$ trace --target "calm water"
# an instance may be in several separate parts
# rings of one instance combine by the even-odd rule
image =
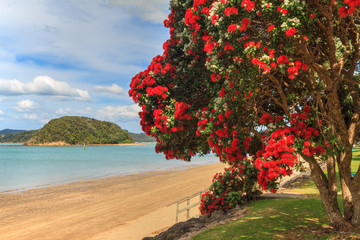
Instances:
[[[154,143],[138,146],[87,146],[85,152],[83,147],[36,147],[12,146],[0,146],[0,192],[28,189],[43,186],[102,177],[142,172],[147,171],[190,166],[197,164],[206,164],[218,162],[217,158],[211,155],[201,158],[197,157],[193,159],[191,163],[177,160],[166,160],[163,154],[156,154],[154,151]]]

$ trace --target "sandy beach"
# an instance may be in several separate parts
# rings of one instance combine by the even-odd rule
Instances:
[[[168,207],[168,205],[182,198],[207,188],[210,184],[214,174],[223,170],[225,165],[220,163],[211,165],[201,165],[191,168],[160,171],[98,179],[55,186],[45,187],[19,192],[0,195],[0,239],[13,240],[59,239],[124,240],[141,239],[145,236],[152,236],[175,223],[175,205]],[[193,216],[197,215],[198,211],[196,209],[191,212]],[[179,221],[185,220],[185,216],[181,215]],[[191,201],[199,201],[198,197]]]

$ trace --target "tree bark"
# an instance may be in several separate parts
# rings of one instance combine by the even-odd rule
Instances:
[[[342,192],[342,197],[343,201],[344,213],[345,220],[350,221],[352,221],[351,220],[353,216],[353,210],[354,205],[353,204],[353,200],[351,192],[349,188],[342,177],[340,173],[340,177]]]
[[[337,197],[337,190],[335,178],[334,176],[335,172],[335,161],[333,157],[330,157],[328,160],[327,165],[329,172],[330,179],[328,179],[319,165],[315,160],[310,157],[302,156],[310,165],[311,173],[312,178],[319,191],[321,199],[323,203],[324,207],[329,219],[331,225],[337,230],[344,230],[351,229],[352,225],[344,219],[340,211],[338,202]]]
[[[354,205],[353,210],[353,215],[351,220],[351,224],[355,227],[360,227],[360,191],[359,187],[357,187],[357,191],[354,193],[353,194],[353,201]]]
[[[340,179],[342,194],[343,204],[344,210],[344,214],[345,220],[350,222],[352,218],[353,214],[353,203],[352,194],[342,175],[340,171],[339,170]]]

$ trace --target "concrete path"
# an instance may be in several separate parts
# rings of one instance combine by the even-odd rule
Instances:
[[[300,199],[307,198],[307,196],[302,194],[287,193],[283,193],[284,192],[280,193],[265,193],[259,196],[262,198],[266,198],[270,199],[275,198],[285,198]]]

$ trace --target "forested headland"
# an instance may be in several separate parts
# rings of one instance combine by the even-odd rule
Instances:
[[[115,144],[132,143],[134,142],[130,135],[117,124],[105,121],[102,121],[86,117],[70,116],[66,116],[60,118],[54,119],[49,122],[25,143],[27,145],[41,145],[61,142],[65,144],[72,145],[95,144]]]

